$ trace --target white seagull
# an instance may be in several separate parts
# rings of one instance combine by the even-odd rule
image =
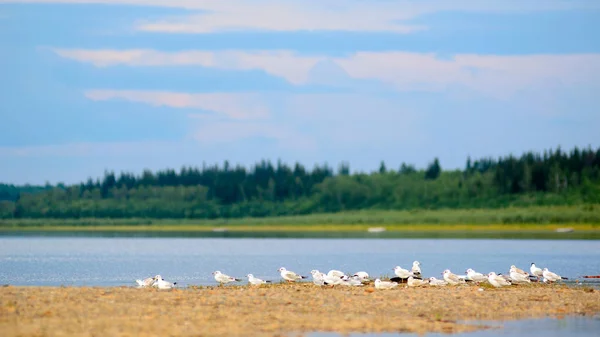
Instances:
[[[449,283],[448,284],[452,285],[456,285],[460,283],[465,283],[465,281],[464,279],[459,277],[455,274],[454,274],[448,269],[446,269],[442,274],[445,281]]]
[[[410,276],[407,281],[407,285],[410,287],[416,287],[424,285],[426,282],[420,279],[416,279],[412,276]]]
[[[340,278],[346,275],[344,272],[337,270],[330,270],[327,274],[328,276],[333,277],[338,277]]]
[[[151,285],[159,289],[170,289],[176,285],[178,283],[174,282],[172,283],[164,280],[160,275],[157,275],[156,274],[154,283]]]
[[[326,276],[325,274],[320,272],[317,270],[312,270],[311,273],[313,279],[313,283],[316,285],[322,286],[325,285],[324,277]]]
[[[515,272],[523,275],[529,277],[529,273],[528,273],[521,269],[516,267],[515,265],[511,265],[510,268],[510,270],[514,270]]]
[[[343,285],[350,286],[363,286],[363,284],[361,280],[356,276],[354,276],[350,277],[345,275],[341,278],[342,282],[341,284]]]
[[[369,279],[369,275],[368,273],[363,271],[359,271],[352,275],[353,276],[357,277],[362,281],[370,280]]]
[[[238,281],[238,282],[242,280],[241,279],[235,278],[222,273],[221,272],[217,270],[212,273],[214,275],[214,279],[221,285],[231,282]]]
[[[470,268],[466,270],[466,274],[469,279],[477,283],[484,282],[488,280],[488,278],[484,275],[481,273],[477,272],[474,270]]]
[[[538,280],[543,277],[543,270],[535,265],[535,263],[531,263],[530,271],[533,276],[537,277]]]
[[[510,281],[509,281],[501,276],[499,276],[494,272],[490,272],[488,275],[488,280],[491,285],[495,287],[498,287],[507,286],[511,285]]]
[[[393,268],[395,275],[402,279],[406,279],[411,276],[413,276],[413,273],[410,271],[406,269],[401,268],[400,266],[397,266]]]
[[[437,279],[434,277],[430,277],[429,280],[429,285],[434,286],[446,286],[448,283],[446,281]]]
[[[419,261],[414,261],[412,266],[411,271],[415,277],[421,277],[421,270],[420,265],[421,265]]]
[[[156,279],[156,276],[152,277],[150,277],[143,280],[136,280],[138,287],[147,287],[152,286]]]
[[[550,282],[554,282],[559,281],[562,279],[568,279],[548,270],[548,268],[544,268],[543,271],[543,276],[546,281]]]
[[[386,281],[381,281],[379,278],[375,280],[374,284],[376,289],[391,289],[398,286],[398,283],[394,282]]]
[[[306,276],[302,276],[295,273],[296,272],[286,270],[286,268],[285,267],[281,267],[277,270],[279,271],[282,278],[288,282],[294,282],[297,280],[308,278]]]
[[[529,274],[525,273],[525,274],[518,272],[518,268],[516,268],[513,264],[510,269],[509,274],[510,278],[513,283],[520,284],[527,283],[531,283],[530,279],[529,278]]]
[[[255,285],[259,285],[269,283],[271,283],[271,281],[268,281],[257,278],[252,275],[254,274],[248,274],[247,276],[249,284]]]

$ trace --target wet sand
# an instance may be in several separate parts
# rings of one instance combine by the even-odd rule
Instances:
[[[307,283],[289,285],[278,284],[257,287],[241,286],[205,287],[164,290],[123,287],[22,287],[10,286],[0,287],[0,331],[2,336],[243,336],[296,336],[315,331],[347,333],[352,332],[443,332],[447,333],[469,331],[484,328],[480,325],[470,325],[461,321],[492,320],[505,320],[572,315],[595,315],[600,313],[600,290],[569,288],[563,285],[548,285],[514,286],[498,289],[486,287],[481,292],[478,286],[404,288],[404,284],[394,290],[376,290],[370,286],[322,288]]]

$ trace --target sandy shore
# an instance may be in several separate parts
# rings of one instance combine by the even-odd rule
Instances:
[[[486,288],[480,292],[477,286],[402,288],[390,290],[376,290],[370,287],[352,287],[321,288],[305,283],[289,285],[279,284],[258,287],[238,286],[174,289],[170,290],[142,289],[127,287],[104,288],[88,287],[24,287],[6,286],[0,288],[0,330],[3,336],[243,336],[295,336],[312,331],[353,332],[455,332],[475,330],[483,327],[458,323],[464,320],[507,320],[549,316],[554,317],[569,315],[594,315],[600,313],[600,292],[596,290],[567,288],[563,285],[546,285],[514,286],[498,289]]]

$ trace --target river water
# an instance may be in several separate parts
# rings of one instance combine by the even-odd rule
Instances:
[[[529,240],[467,239],[301,239],[233,238],[183,238],[95,237],[62,237],[0,236],[0,284],[23,285],[106,286],[135,285],[135,280],[159,274],[167,280],[176,282],[180,285],[216,285],[211,273],[216,270],[243,279],[242,284],[247,283],[245,276],[249,273],[268,280],[281,281],[277,269],[282,266],[308,277],[312,268],[326,272],[331,269],[337,269],[350,273],[366,271],[372,276],[393,276],[392,268],[397,265],[409,269],[415,259],[420,261],[423,275],[441,277],[441,272],[447,268],[458,274],[463,274],[468,267],[483,273],[491,272],[506,273],[512,263],[527,271],[532,262],[571,279],[600,274],[600,240]]]

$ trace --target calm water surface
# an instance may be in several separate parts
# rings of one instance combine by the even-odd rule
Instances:
[[[532,262],[570,278],[600,274],[600,241],[558,240],[410,239],[288,239],[222,238],[129,238],[35,237],[1,236],[0,241],[0,284],[25,285],[108,286],[135,285],[135,280],[158,274],[181,285],[216,285],[211,273],[216,270],[243,279],[249,273],[269,280],[280,281],[277,269],[282,266],[307,276],[313,268],[325,271],[336,268],[351,273],[363,270],[374,276],[393,275],[393,266],[411,267],[413,259],[421,262],[424,275],[440,277],[446,267],[461,275],[468,267],[486,273],[492,271],[507,273],[511,263],[527,270]]]

